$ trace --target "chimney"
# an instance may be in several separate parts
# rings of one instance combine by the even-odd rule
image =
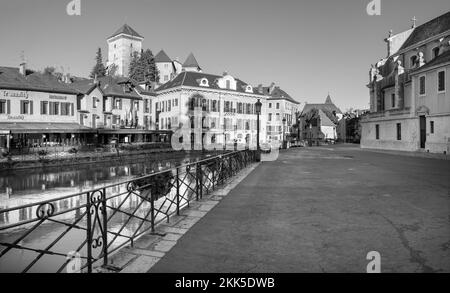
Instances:
[[[258,92],[259,94],[263,94],[263,86],[264,85],[260,84],[258,86]]]
[[[69,72],[68,74],[67,72],[66,77],[65,83],[70,84],[71,82],[71,76]]]
[[[98,85],[99,83],[98,77],[96,73],[94,77],[94,82],[93,80],[94,84]]]
[[[26,76],[26,63],[24,62],[20,64],[19,67],[19,71],[22,76]]]

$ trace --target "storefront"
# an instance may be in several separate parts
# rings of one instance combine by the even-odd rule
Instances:
[[[96,131],[90,128],[79,125],[75,123],[4,123],[0,122],[0,148],[7,150],[11,150],[29,148],[49,147],[86,145],[95,141]]]

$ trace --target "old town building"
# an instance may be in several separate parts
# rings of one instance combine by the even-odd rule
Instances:
[[[337,130],[338,121],[342,119],[343,117],[342,111],[334,104],[329,94],[323,104],[305,104],[305,105],[300,115],[299,123],[301,140],[318,141],[336,141],[338,137]]]
[[[267,98],[267,139],[269,141],[286,142],[290,141],[296,133],[293,126],[297,123],[296,118],[299,111],[300,103],[295,100],[288,94],[273,83],[268,87],[258,87]]]
[[[77,100],[79,92],[68,85],[68,76],[63,76],[63,81],[50,74],[35,72],[26,69],[26,64],[21,64],[20,68],[0,67],[0,148],[4,149],[46,146],[60,144],[73,144],[85,141],[88,134],[92,132],[91,128],[79,124],[77,109]]]
[[[258,100],[266,105],[266,96],[250,85],[226,73],[221,76],[194,71],[185,71],[169,82],[157,89],[157,96],[154,100],[155,129],[166,130],[175,129],[188,125],[191,129],[195,127],[196,119],[200,119],[204,135],[209,134],[207,144],[237,143],[242,144],[256,144],[257,120],[255,105]],[[266,133],[266,120],[267,114],[264,106],[260,118],[260,133]],[[265,141],[263,134],[259,140]],[[196,113],[196,109],[200,109],[200,113]]]
[[[390,32],[389,37],[385,39],[387,46],[387,57],[383,58],[370,69],[370,82],[368,86],[370,93],[370,114],[366,115],[362,122],[362,140],[361,144],[363,148],[370,148],[411,151],[425,151],[437,153],[448,153],[450,146],[450,95],[448,90],[450,83],[449,71],[450,67],[450,11],[419,26],[414,23],[412,28],[404,32],[397,34]]]

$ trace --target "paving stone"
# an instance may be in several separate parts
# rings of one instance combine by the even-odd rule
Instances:
[[[119,251],[118,253],[114,255],[109,259],[109,263],[110,265],[118,268],[122,268],[124,267],[138,257],[137,255],[133,254],[127,253],[124,251]]]
[[[152,250],[144,249],[127,249],[126,252],[140,256],[140,255],[144,255],[153,257],[162,258],[165,254],[161,252]]]
[[[208,212],[216,206],[214,205],[205,204],[203,205],[199,208],[199,211]]]
[[[184,212],[185,215],[189,217],[193,217],[200,218],[204,217],[206,214],[206,212],[205,211],[195,210],[188,210]]]
[[[173,241],[177,241],[183,236],[182,234],[168,233],[167,235],[163,237],[163,240]]]
[[[159,227],[161,228],[157,229],[163,233],[171,233],[184,235],[188,230],[189,229],[179,228],[172,227],[166,226],[162,227]]]
[[[140,248],[144,249],[147,248],[157,241],[159,238],[160,240],[160,236],[157,235],[147,234],[137,240],[134,244],[134,248]]]
[[[171,250],[173,246],[175,246],[177,242],[175,241],[162,240],[155,244],[154,249],[155,251],[166,252],[167,252]]]
[[[160,259],[160,258],[149,256],[144,255],[139,257],[135,260],[129,265],[120,272],[122,273],[145,273],[153,267]]]

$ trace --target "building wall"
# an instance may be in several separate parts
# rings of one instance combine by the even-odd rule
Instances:
[[[97,88],[88,95],[83,96],[78,99],[77,116],[79,124],[87,127],[96,128],[100,128],[105,127],[104,118],[104,114],[103,96],[102,92]],[[94,107],[94,98],[95,100],[95,107]],[[81,116],[84,116],[82,120]]]
[[[0,89],[0,100],[10,101],[10,113],[0,114],[0,121],[5,122],[34,122],[41,123],[45,122],[52,123],[77,123],[76,111],[77,99],[76,95],[52,93],[48,93],[29,91],[22,91],[6,90]],[[27,101],[33,105],[33,114],[21,114],[21,101]],[[58,103],[58,115],[50,115],[50,103]],[[61,104],[66,103],[70,104],[68,115],[61,115]],[[48,103],[47,114],[41,114],[41,103],[43,102]]]
[[[436,69],[414,75],[412,79],[414,91],[414,95],[415,109],[417,116],[423,115],[426,119],[426,133],[427,133],[425,150],[432,152],[441,153],[445,152],[449,153],[450,127],[450,64]],[[445,71],[445,92],[438,92],[438,72],[443,70]],[[419,95],[419,80],[420,76],[425,76],[425,95]],[[433,122],[434,130],[431,134],[431,123]]]
[[[255,141],[257,130],[257,114],[243,114],[237,113],[237,103],[250,104],[254,106],[259,98],[263,104],[262,112],[260,118],[260,138],[261,142],[265,142],[266,124],[266,118],[267,114],[265,104],[265,99],[262,97],[248,94],[213,90],[208,89],[184,88],[162,92],[153,101],[154,110],[152,116],[156,117],[153,123],[158,123],[160,130],[170,129],[167,121],[171,121],[171,129],[176,130],[180,123],[191,125],[190,117],[194,116],[195,112],[190,109],[190,99],[194,97],[202,97],[205,101],[206,106],[202,114],[204,118],[203,123],[204,131],[209,130],[211,134],[216,134],[217,139],[216,143],[223,143],[223,137],[224,131],[227,138],[228,142],[236,140],[240,143],[245,143],[248,134]],[[230,102],[230,111],[225,112],[225,103]],[[217,102],[216,111],[213,111],[213,101]],[[167,108],[168,103],[171,103],[170,112]],[[246,122],[248,122],[249,129],[246,129]],[[158,109],[162,112],[157,113]],[[226,118],[226,126],[224,124]]]
[[[143,128],[144,113],[143,112],[143,100],[131,99],[127,98],[115,97],[106,97],[105,103],[105,107],[107,112],[112,112],[111,121],[112,127],[119,128],[126,125],[127,118],[129,123],[128,126],[131,126],[131,120],[134,120],[134,117],[138,116],[138,127]],[[119,104],[121,100],[121,105]]]
[[[174,76],[174,71],[172,62],[159,62],[161,63],[156,63],[157,68],[159,72],[159,76],[160,78],[159,82],[160,84],[164,84],[171,80]]]
[[[419,120],[416,118],[401,118],[399,119],[393,119],[389,120],[381,119],[378,120],[374,119],[362,121],[362,129],[361,148],[395,150],[417,151],[420,147],[420,143]],[[401,140],[397,140],[397,123],[401,123]],[[379,125],[379,139],[376,139],[376,125]]]
[[[108,59],[107,66],[109,66],[113,63],[117,65],[117,70],[116,74],[122,76],[128,76],[129,72],[129,66],[134,52],[140,53],[142,49],[142,45],[143,39],[124,35],[120,35],[115,37],[108,40]]]
[[[270,141],[272,140],[281,141],[283,140],[283,130],[286,136],[288,136],[291,134],[292,127],[296,124],[296,115],[298,111],[298,105],[284,99],[271,99],[266,101],[267,114],[266,118],[267,122],[267,140]],[[283,126],[282,118],[286,118],[286,124]],[[272,118],[269,122],[269,115],[272,114]],[[279,105],[279,109],[277,109],[277,104]]]

